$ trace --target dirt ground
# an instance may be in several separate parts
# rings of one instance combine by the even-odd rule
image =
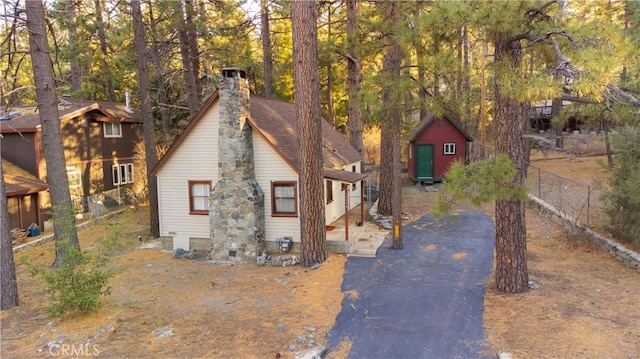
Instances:
[[[325,342],[325,335],[333,325],[344,295],[355,295],[340,290],[346,257],[332,254],[319,269],[313,270],[297,266],[268,268],[251,265],[217,265],[206,262],[171,258],[171,254],[151,249],[139,249],[138,235],[148,233],[148,214],[142,210],[106,219],[79,232],[82,247],[88,250],[119,227],[122,246],[112,257],[111,264],[120,271],[111,281],[113,293],[103,299],[103,305],[98,312],[85,317],[48,318],[42,312],[48,302],[40,281],[30,277],[22,263],[17,268],[21,306],[1,313],[1,358],[69,357],[62,351],[79,356],[142,358],[171,357],[207,358],[216,357],[261,358],[293,358],[292,344],[298,349]],[[509,351],[516,358],[640,358],[640,274],[622,265],[578,238],[570,238],[557,227],[528,209],[527,216],[529,274],[539,288],[520,295],[501,295],[494,290],[493,279],[489,280],[485,303],[484,324],[493,352]],[[428,211],[436,194],[407,183],[403,191],[403,211],[412,214],[415,220]],[[535,165],[563,168],[571,166],[575,169],[568,174],[587,173],[580,166],[591,166],[594,159],[568,157],[553,160],[542,159]],[[19,253],[45,266],[53,260],[52,242]],[[330,358],[345,358],[348,348]],[[62,346],[50,346],[55,341]]]
[[[616,261],[581,238],[565,234],[560,227],[547,221],[532,210],[527,210],[527,249],[529,277],[539,288],[520,295],[506,295],[496,292],[493,278],[489,281],[485,298],[484,324],[485,330],[495,352],[509,351],[516,358],[640,358],[640,273],[629,268]],[[538,152],[532,158],[532,164],[565,177],[591,184],[608,175],[599,163],[606,162],[606,156],[584,157],[551,152],[545,156]]]

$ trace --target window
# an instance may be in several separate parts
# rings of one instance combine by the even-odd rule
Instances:
[[[333,202],[333,181],[329,180],[327,180],[326,183],[326,203],[329,204],[329,203]]]
[[[444,143],[444,154],[447,155],[454,155],[455,153],[455,143]]]
[[[297,216],[297,186],[296,182],[271,182],[271,207],[272,216]]]
[[[357,188],[357,184],[354,182],[352,185],[352,191],[355,191]],[[354,165],[352,165],[352,172],[356,173],[356,166]]]
[[[104,133],[104,137],[122,137],[121,123],[117,122],[118,123],[112,122],[103,122]]]
[[[79,188],[82,186],[81,177],[81,172],[76,167],[72,166],[70,167],[66,167],[69,185],[69,188]]]
[[[127,164],[117,164],[112,166],[112,176],[114,185],[122,185],[134,182],[134,172],[132,162]]]
[[[209,198],[211,186],[211,181],[188,181],[189,189],[189,214],[208,215],[209,213]]]

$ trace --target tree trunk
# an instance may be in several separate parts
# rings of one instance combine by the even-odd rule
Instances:
[[[456,86],[456,90],[454,93],[453,100],[456,102],[460,100],[463,89],[463,63],[464,59],[463,48],[463,36],[462,29],[458,26],[456,35],[457,39],[457,63]]]
[[[272,80],[273,64],[272,51],[270,35],[268,0],[261,0],[261,32],[263,55],[264,86],[264,96],[268,98],[274,97],[273,78]]]
[[[434,68],[433,79],[433,97],[436,98],[440,96],[439,90],[440,88],[440,77],[437,66]],[[436,54],[440,52],[440,48],[441,38],[439,34],[438,33],[434,33],[432,34],[433,42],[433,53]]]
[[[7,198],[5,195],[5,184],[3,174],[2,164],[0,160],[0,195],[0,223],[0,310],[10,309],[19,305],[19,300],[13,252],[12,243],[8,219],[8,211]]]
[[[200,105],[198,101],[197,87],[190,48],[189,34],[187,28],[188,24],[185,23],[184,16],[184,10],[182,6],[182,2],[177,2],[175,5],[174,21],[178,34],[180,51],[185,81],[185,87],[187,99],[187,105],[189,109],[190,117],[194,117],[200,108]]]
[[[196,101],[198,104],[198,111],[201,106],[203,101],[202,84],[200,76],[200,56],[198,42],[198,29],[197,24],[194,18],[195,11],[194,9],[193,0],[185,0],[186,25],[187,29],[189,52],[192,64],[191,66],[193,73],[195,85],[195,93]]]
[[[69,42],[72,49],[72,54],[70,57],[70,69],[71,89],[73,93],[77,92],[81,90],[81,71],[77,61],[78,45],[77,41],[76,12],[76,2],[73,0],[67,0],[66,4],[67,10],[69,13],[69,19],[68,17],[69,25],[68,29],[69,33]]]
[[[562,109],[562,99],[558,98],[554,98],[552,101],[551,116],[552,126],[555,137],[555,142],[556,148],[561,149],[563,148],[563,129],[564,123],[560,123],[554,120],[560,113]]]
[[[360,90],[360,66],[357,59],[356,50],[357,22],[356,24],[357,10],[357,4],[356,0],[347,0],[347,25],[346,25],[348,41],[347,79],[348,91],[348,116],[349,138],[350,143],[360,154],[364,154],[363,133],[363,126],[360,114],[360,110],[357,97]]]
[[[603,129],[605,141],[605,145],[607,160],[607,164],[609,169],[613,169],[613,158],[610,140],[609,133],[609,120],[605,117],[603,120]]]
[[[150,172],[158,161],[157,156],[154,129],[154,121],[151,102],[149,73],[146,58],[146,45],[142,20],[142,16],[139,0],[134,0],[131,2],[134,32],[134,42],[135,42],[141,101],[141,109],[143,121],[143,134],[145,146],[145,153],[147,169],[147,176],[149,196],[150,214],[150,229],[152,237],[159,237],[159,218],[157,184],[157,177]]]
[[[469,47],[469,42],[468,29],[466,25],[463,28],[462,39],[464,56],[464,82],[463,86],[464,92],[464,99],[465,121],[465,130],[469,131],[471,125],[471,83],[470,76],[471,68],[470,70]]]
[[[319,84],[317,46],[317,34],[315,14],[315,3],[311,1],[297,0],[291,3],[294,69],[295,107],[299,125],[298,135],[300,163],[299,176],[300,198],[301,252],[301,262],[303,266],[311,266],[325,261],[327,257],[325,222],[324,183],[322,161],[322,133],[319,97]]]
[[[157,102],[160,103],[165,104],[169,103],[164,75],[165,71],[158,48],[162,46],[157,39],[158,32],[156,23],[157,21],[154,15],[153,8],[150,0],[149,0],[146,6],[148,10],[150,19],[149,23],[151,30],[151,47],[148,49],[155,65],[155,82],[157,85]],[[167,146],[173,141],[171,119],[169,114],[165,106],[158,106],[158,111],[160,116],[162,131],[162,135],[160,143]]]
[[[99,39],[102,58],[102,67],[103,65],[102,74],[104,76],[105,90],[108,101],[112,102],[116,101],[111,74],[110,70],[111,66],[108,59],[109,57],[108,50],[104,28],[104,23],[102,17],[102,11],[101,0],[95,0],[94,3],[95,5],[97,30]]]
[[[482,150],[481,155],[483,159],[485,156],[486,133],[487,123],[487,114],[486,105],[487,95],[486,72],[486,59],[488,50],[486,41],[483,37],[482,42],[482,54],[480,57],[481,65],[481,80],[480,99],[479,110],[480,114],[479,118],[480,118],[479,124],[480,130],[480,138]]]
[[[383,66],[382,71],[387,80],[383,85],[382,102],[385,109],[381,123],[381,156],[388,153],[391,157],[381,158],[380,173],[380,194],[378,206],[378,213],[385,215],[391,215],[393,224],[401,232],[401,182],[400,159],[400,141],[402,105],[404,94],[399,92],[393,80],[400,78],[401,61],[402,55],[396,26],[399,22],[400,11],[398,2],[384,2],[384,16],[387,20],[389,25],[384,40]],[[396,235],[394,227],[394,239],[393,248],[402,248],[401,234]]]
[[[58,107],[58,101],[55,91],[55,81],[46,33],[43,2],[38,1],[26,1],[27,25],[29,36],[29,41],[39,114],[42,131],[42,140],[47,171],[47,181],[50,187],[50,194],[53,217],[55,244],[55,260],[52,266],[57,267],[63,264],[66,250],[70,245],[79,249],[79,244],[75,224],[75,219],[71,201],[59,120]]]
[[[504,34],[498,33],[495,37],[495,62],[501,68],[496,74],[494,81],[495,107],[496,151],[507,155],[519,171],[513,179],[513,185],[524,184],[524,119],[522,106],[510,97],[508,93],[503,92],[501,86],[504,76],[516,76],[519,71],[521,56],[520,41],[514,41]],[[528,288],[528,276],[526,256],[526,241],[525,208],[523,200],[497,200],[495,205],[496,223],[496,284],[499,291],[509,293],[518,293],[525,292]]]
[[[327,85],[326,89],[327,111],[327,117],[326,119],[333,128],[336,128],[333,106],[332,97],[333,78],[332,65],[332,59],[330,55],[327,58]],[[330,3],[327,8],[327,39],[331,40],[332,12],[332,8]]]

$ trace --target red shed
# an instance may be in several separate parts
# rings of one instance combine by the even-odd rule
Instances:
[[[469,134],[460,126],[456,118],[450,113],[440,116],[430,113],[416,126],[409,140],[408,149],[408,172],[411,179],[416,182],[441,182],[451,163],[455,161],[467,161],[468,143],[473,141]]]

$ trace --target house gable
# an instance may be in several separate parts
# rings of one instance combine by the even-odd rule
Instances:
[[[429,114],[416,126],[410,138],[407,159],[409,176],[415,181],[441,181],[452,163],[455,161],[466,161],[467,157],[467,143],[474,140],[466,133],[451,114],[446,114],[442,116],[436,116],[433,114]],[[423,178],[418,175],[418,169],[422,166],[426,166],[431,168],[433,175],[431,178]],[[420,151],[420,146],[429,146],[432,148],[426,152]],[[420,157],[430,153],[432,154],[432,158],[422,158]]]
[[[58,109],[66,165],[81,174],[82,187],[74,189],[72,196],[86,196],[115,188],[113,176],[112,165],[118,160],[120,164],[133,164],[133,160],[135,144],[139,142],[139,128],[141,115],[139,111],[128,108],[126,104],[65,98],[59,100]],[[39,114],[34,106],[15,108],[20,115],[0,123],[1,131],[7,140],[2,149],[2,156],[14,162],[42,180],[46,180],[46,168],[43,149],[41,145],[41,135]],[[103,126],[105,122],[118,124],[120,135],[109,138],[104,135]]]
[[[190,238],[209,238],[209,220],[208,215],[197,215],[189,214],[189,181],[209,181],[214,185],[218,179],[218,127],[219,114],[217,102],[209,105],[206,110],[199,112],[199,116],[195,117],[174,144],[169,152],[163,158],[162,165],[154,168],[158,181],[158,197],[160,212],[160,235],[174,237],[174,248],[189,248]]]
[[[173,237],[173,248],[193,248],[196,239],[205,239],[211,236],[211,221],[207,222],[205,216],[189,215],[189,197],[186,175],[193,171],[192,180],[211,180],[214,186],[218,180],[218,172],[207,172],[217,169],[218,159],[217,138],[219,131],[210,126],[220,120],[219,92],[216,91],[169,148],[152,171],[158,178],[161,235]],[[272,184],[294,183],[299,194],[298,172],[299,164],[297,136],[298,127],[295,115],[295,104],[254,96],[250,96],[250,117],[246,119],[251,129],[255,174],[255,180],[264,193],[265,230],[264,237],[267,242],[273,242],[279,237],[291,237],[295,243],[300,241],[300,215],[272,216]],[[323,120],[323,159],[325,171],[361,171],[362,156],[336,131]],[[339,180],[333,182],[337,199],[327,206],[327,221],[333,220],[344,213],[344,194],[341,189],[343,181],[349,182],[349,191],[360,193],[360,185],[350,183],[354,178],[361,179],[362,175],[352,175],[338,175]],[[207,152],[206,158],[199,157],[196,163],[187,164],[198,156],[203,156],[203,152]],[[354,200],[349,204],[353,207],[359,204],[359,200]],[[196,145],[200,138],[207,143]],[[190,169],[180,167],[190,165]]]

